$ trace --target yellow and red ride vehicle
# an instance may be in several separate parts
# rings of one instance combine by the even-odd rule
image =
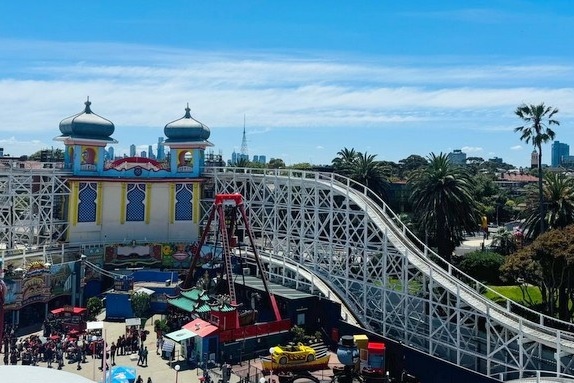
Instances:
[[[302,343],[299,343],[295,345],[279,346],[274,346],[273,351],[272,357],[273,363],[280,365],[284,365],[293,363],[310,362],[314,361],[316,356],[316,351],[312,348],[308,346],[303,345]]]

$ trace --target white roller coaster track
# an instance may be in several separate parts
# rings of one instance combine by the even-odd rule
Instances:
[[[501,380],[521,379],[536,370],[544,376],[572,378],[574,367],[572,361],[574,353],[574,326],[540,314],[502,297],[503,306],[485,298],[482,293],[487,287],[443,261],[412,234],[383,202],[367,188],[339,175],[290,170],[233,169],[215,169],[207,175],[213,179],[213,193],[239,192],[243,195],[250,213],[250,224],[261,240],[261,251],[274,259],[269,274],[274,281],[291,284],[302,278],[313,278],[293,271],[293,263],[298,263],[342,295],[348,308],[354,311],[360,322],[383,335],[406,343],[426,353]]]

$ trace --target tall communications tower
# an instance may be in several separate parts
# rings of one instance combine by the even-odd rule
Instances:
[[[248,150],[246,134],[245,127],[245,114],[244,117],[244,126],[242,140],[241,148],[240,150],[241,158],[247,160],[249,159],[248,154]]]

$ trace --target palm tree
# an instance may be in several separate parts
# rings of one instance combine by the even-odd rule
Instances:
[[[354,164],[358,154],[353,148],[351,149],[344,148],[337,153],[337,157],[332,160],[332,164],[336,172],[340,173],[340,174],[348,176],[351,172],[354,166]]]
[[[350,175],[352,179],[366,186],[380,195],[384,196],[388,186],[388,181],[385,175],[385,170],[381,162],[375,160],[376,155],[370,155],[365,152],[365,153],[358,152],[350,170],[351,174]]]
[[[543,201],[545,201],[545,213],[543,225],[540,224],[539,205],[540,201],[535,190],[527,197],[527,208],[524,213],[525,219],[524,227],[526,236],[531,239],[536,237],[541,234],[540,228],[544,227],[550,229],[554,229],[563,228],[574,223],[574,179],[568,177],[563,174],[549,173],[544,176],[543,193]]]
[[[450,262],[453,251],[462,242],[465,232],[473,232],[477,229],[479,220],[479,209],[473,196],[474,182],[464,167],[452,165],[446,154],[441,153],[437,155],[431,153],[429,157],[429,164],[413,173],[408,182],[411,192],[411,197],[413,204],[413,209],[418,225],[423,228],[426,234],[433,240],[437,247],[439,256]]]
[[[506,229],[505,227],[500,227],[493,236],[491,247],[497,252],[503,255],[508,255],[512,253],[517,250],[517,247],[515,239],[514,234],[511,230]]]
[[[560,125],[559,121],[553,119],[554,115],[558,113],[558,109],[542,104],[536,105],[530,105],[522,104],[515,110],[515,114],[524,121],[525,125],[515,128],[514,132],[521,132],[521,140],[527,143],[532,142],[534,147],[538,152],[538,182],[539,204],[539,214],[540,234],[544,232],[544,215],[543,185],[542,172],[542,144],[554,139],[556,133],[549,127],[552,125]]]

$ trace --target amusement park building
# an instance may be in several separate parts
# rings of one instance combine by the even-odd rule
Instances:
[[[86,270],[80,281],[79,252],[68,252],[57,259],[51,259],[50,248],[57,243],[81,246],[86,261],[103,268],[152,267],[182,268],[189,265],[189,245],[197,240],[199,229],[201,188],[206,179],[202,177],[206,147],[213,146],[208,140],[210,133],[209,128],[191,116],[189,107],[185,108],[185,116],[166,124],[163,130],[167,139],[162,143],[169,148],[163,161],[139,157],[130,157],[106,161],[106,145],[117,142],[112,138],[115,128],[112,122],[94,113],[88,100],[83,111],[62,120],[59,125],[60,135],[54,139],[65,144],[64,163],[47,166],[6,158],[1,163],[3,175],[0,179],[0,242],[4,248],[3,258],[7,291],[4,307],[8,321],[23,325],[29,318],[32,324],[54,307],[66,303],[75,303],[77,292],[82,292],[81,301],[100,292],[101,277],[90,269]],[[41,260],[30,255],[39,252],[45,253]]]

